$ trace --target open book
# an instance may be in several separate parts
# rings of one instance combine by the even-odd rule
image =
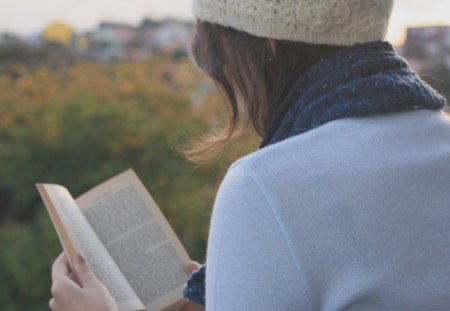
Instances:
[[[64,186],[49,184],[37,184],[39,192],[47,208],[67,257],[72,259],[78,253],[83,254],[99,280],[103,282],[118,304],[120,311],[143,310],[172,310],[183,303],[182,289],[189,276],[185,269],[190,259],[176,235],[144,186],[133,170],[128,170],[92,189],[75,200]]]

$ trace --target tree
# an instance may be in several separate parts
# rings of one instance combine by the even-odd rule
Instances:
[[[43,39],[48,42],[56,43],[60,44],[64,46],[68,46],[71,44],[74,33],[74,29],[70,26],[62,22],[59,21],[55,21],[46,26],[42,34]]]

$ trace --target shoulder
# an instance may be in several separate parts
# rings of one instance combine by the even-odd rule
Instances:
[[[388,276],[391,284],[400,284],[395,271],[399,271],[408,249],[402,238],[386,241],[386,236],[416,236],[417,224],[425,225],[424,218],[430,226],[426,228],[431,234],[421,236],[423,245],[439,243],[432,239],[442,227],[436,226],[448,213],[448,197],[444,189],[449,181],[448,164],[450,145],[450,119],[447,114],[431,111],[413,111],[413,112],[337,120],[305,133],[259,150],[236,161],[229,169],[218,192],[211,222],[207,256],[207,307],[213,310],[222,310],[216,306],[226,306],[233,310],[280,310],[317,309],[317,302],[332,298],[329,294],[342,293],[341,288],[360,288],[360,283],[347,283],[348,276],[353,280],[366,280],[367,269]],[[260,284],[269,284],[265,289],[273,295],[258,295],[261,288]],[[384,259],[389,253],[391,265],[376,265]],[[417,258],[418,270],[423,269],[426,258]],[[423,205],[434,209],[433,213],[423,212]],[[284,269],[265,269],[275,264]],[[330,284],[329,291],[324,292],[323,284]],[[411,195],[418,189],[424,190],[418,195]],[[222,302],[237,304],[230,307]],[[449,257],[442,255],[442,263]],[[360,263],[374,263],[366,267]],[[343,270],[347,275],[340,279]],[[277,301],[274,297],[286,297]],[[250,298],[247,293],[255,293]]]
[[[353,145],[360,144],[362,140],[366,140],[356,128],[360,126],[360,122],[352,119],[342,119],[330,122],[300,135],[295,136],[258,150],[250,154],[239,159],[231,165],[224,181],[231,178],[235,181],[236,177],[240,177],[251,178],[262,182],[275,176],[288,174],[293,168],[304,170],[317,169],[322,166],[335,156]]]
[[[310,184],[324,181],[325,176],[339,175],[352,167],[368,169],[372,166],[377,166],[381,161],[393,159],[391,151],[399,155],[403,152],[409,156],[420,156],[420,144],[431,146],[436,145],[444,138],[446,142],[450,144],[450,118],[444,111],[419,110],[415,111],[368,116],[368,117],[339,119],[325,124],[317,128],[256,151],[239,159],[231,165],[223,181],[223,190],[241,192],[247,192],[249,183],[257,185],[263,193],[295,186],[301,189],[302,180]]]

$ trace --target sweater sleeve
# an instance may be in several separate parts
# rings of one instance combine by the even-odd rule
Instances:
[[[230,169],[224,179],[217,195],[212,216],[207,251],[206,292],[206,311],[234,310],[243,310],[249,311],[256,310],[311,310],[311,305],[306,295],[297,269],[293,261],[283,235],[281,227],[278,223],[265,194],[240,163],[234,165]]]

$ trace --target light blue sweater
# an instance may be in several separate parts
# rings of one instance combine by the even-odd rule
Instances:
[[[317,310],[412,311],[417,310],[450,311],[450,119],[443,111],[419,110],[413,111],[357,118],[349,118],[332,121],[312,130],[257,151],[239,160],[231,166],[218,192],[212,216],[207,253],[206,292],[206,311]]]

